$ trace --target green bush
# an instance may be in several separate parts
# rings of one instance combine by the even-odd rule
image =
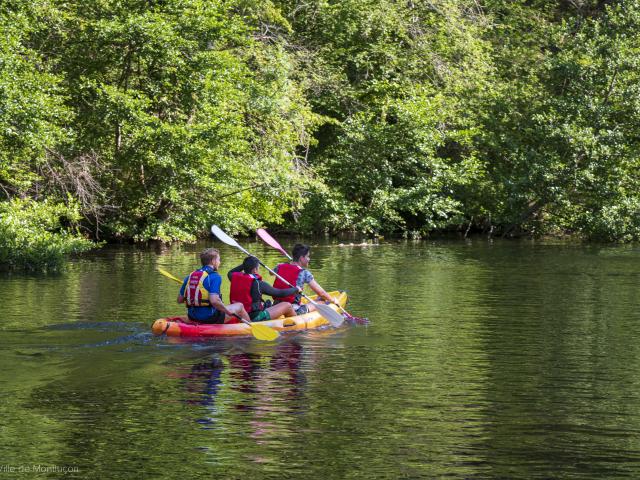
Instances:
[[[41,201],[15,199],[0,203],[0,265],[10,268],[21,268],[35,270],[57,269],[61,266],[65,256],[69,254],[84,252],[94,248],[96,244],[80,236],[74,224],[80,219],[78,204],[72,203],[68,205],[46,201]]]

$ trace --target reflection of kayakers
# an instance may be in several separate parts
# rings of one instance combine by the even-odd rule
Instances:
[[[256,393],[255,380],[260,370],[260,356],[256,354],[245,352],[238,352],[228,355],[230,371],[230,376],[234,381],[229,383],[232,389],[249,394]],[[248,408],[245,404],[240,404],[235,407],[240,410]]]
[[[194,364],[189,373],[185,377],[187,392],[194,394],[198,394],[198,399],[193,399],[189,398],[185,402],[192,404],[213,405],[219,389],[222,384],[221,375],[223,368],[223,364],[217,356],[213,358]],[[203,422],[207,424],[212,422]]]
[[[275,406],[274,395],[286,398],[294,398],[300,395],[300,385],[304,383],[304,376],[299,374],[302,360],[302,346],[296,342],[286,342],[278,345],[267,363],[263,362],[264,356],[255,353],[245,352],[238,352],[228,355],[230,375],[235,381],[230,383],[232,389],[245,393],[257,394],[254,399],[264,401],[264,405],[269,405],[272,410]],[[243,404],[235,406],[239,409],[243,409],[247,406]],[[281,406],[281,402],[276,402]]]
[[[291,284],[296,286],[303,290],[306,283],[318,295],[330,303],[336,303],[336,299],[330,296],[318,283],[311,272],[307,268],[310,262],[310,246],[297,243],[293,248],[291,256],[293,260],[289,263],[282,263],[277,265],[273,270],[277,273]],[[297,315],[300,315],[317,309],[312,303],[300,305],[301,295],[293,293],[287,296],[275,297],[276,303],[283,302],[288,302],[292,303]],[[288,285],[277,277],[274,282],[273,286],[277,288],[283,288]]]
[[[220,291],[222,279],[217,270],[221,263],[219,251],[214,248],[208,248],[200,254],[202,268],[194,271],[188,276],[184,280],[177,299],[178,303],[185,303],[188,309],[188,316],[190,320],[202,323],[216,324],[227,323],[237,321],[234,315],[238,315],[249,321],[249,317],[242,303],[233,303],[227,306],[223,303]]]
[[[251,414],[243,419],[251,429],[249,435],[258,441],[266,437],[282,435],[282,429],[287,427],[278,420],[281,415],[299,412],[305,377],[302,367],[303,360],[314,362],[313,351],[303,356],[303,347],[297,341],[279,343],[274,350],[269,350],[266,354],[250,351],[246,352],[235,348],[229,352],[220,352],[209,360],[203,359],[199,360],[185,377],[185,385],[189,395],[186,401],[189,404],[199,403],[207,409],[206,415],[195,420],[206,428],[222,420],[223,413],[230,408]],[[227,388],[241,394],[237,395],[223,394]],[[223,402],[218,404],[221,393]]]
[[[300,393],[300,387],[305,381],[304,375],[300,375],[300,365],[302,361],[302,347],[297,341],[279,344],[275,353],[270,362],[270,369],[275,372],[286,372],[288,381],[290,388],[287,392],[287,397],[292,398],[298,397]]]
[[[256,257],[250,256],[244,259],[243,263],[228,272],[228,277],[231,283],[230,294],[230,301],[241,303],[253,322],[263,321],[277,318],[281,316],[292,317],[296,315],[291,303],[285,301],[274,305],[263,301],[262,294],[277,297],[283,297],[293,295],[301,291],[297,288],[276,288],[265,282],[259,274],[259,261]]]

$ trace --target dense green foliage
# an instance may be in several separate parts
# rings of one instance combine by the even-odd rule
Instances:
[[[72,253],[80,253],[93,248],[94,243],[77,235],[76,229],[72,227],[80,218],[78,207],[72,201],[67,204],[55,203],[45,200],[41,202],[30,200],[13,199],[7,202],[0,202],[0,265],[32,269],[59,269],[65,255]]]
[[[593,0],[552,2],[512,0],[451,0],[397,2],[390,0],[210,0],[116,1],[8,0],[0,6],[0,185],[5,203],[17,198],[66,206],[71,215],[79,207],[83,235],[96,239],[149,240],[189,240],[204,233],[213,221],[233,232],[245,232],[262,224],[281,224],[299,231],[346,231],[423,235],[439,230],[488,231],[495,235],[571,233],[588,238],[619,241],[640,238],[639,85],[640,3],[636,0],[615,4]]]

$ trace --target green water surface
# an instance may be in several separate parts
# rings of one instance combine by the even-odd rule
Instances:
[[[325,289],[347,289],[351,313],[370,318],[371,324],[285,336],[273,344],[253,339],[186,341],[151,336],[149,327],[155,318],[184,312],[175,302],[178,286],[156,272],[159,266],[181,277],[190,271],[205,244],[162,250],[112,247],[74,261],[62,274],[1,274],[0,372],[0,478],[346,478],[640,478],[640,248],[476,240],[468,241],[384,242],[375,246],[352,246],[313,240],[311,269]],[[242,260],[242,254],[220,244],[223,274]],[[278,253],[256,243],[243,243],[272,266],[280,260]]]

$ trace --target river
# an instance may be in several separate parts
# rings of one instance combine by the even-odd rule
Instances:
[[[401,478],[640,478],[640,248],[636,246],[589,246],[551,242],[486,240],[386,241],[368,247],[317,239],[312,242],[311,269],[324,287],[348,290],[350,313],[369,318],[371,324],[283,336],[276,344],[254,340],[180,341],[150,335],[150,326],[155,318],[183,313],[175,302],[178,286],[156,272],[159,266],[181,277],[197,265],[197,253],[212,242],[160,250],[113,246],[75,260],[60,274],[0,273],[0,290],[3,299],[0,343],[2,415],[0,419],[0,478],[228,478],[396,479]],[[220,243],[223,273],[242,261],[242,254]],[[258,243],[242,243],[272,266],[280,260],[279,254]]]

